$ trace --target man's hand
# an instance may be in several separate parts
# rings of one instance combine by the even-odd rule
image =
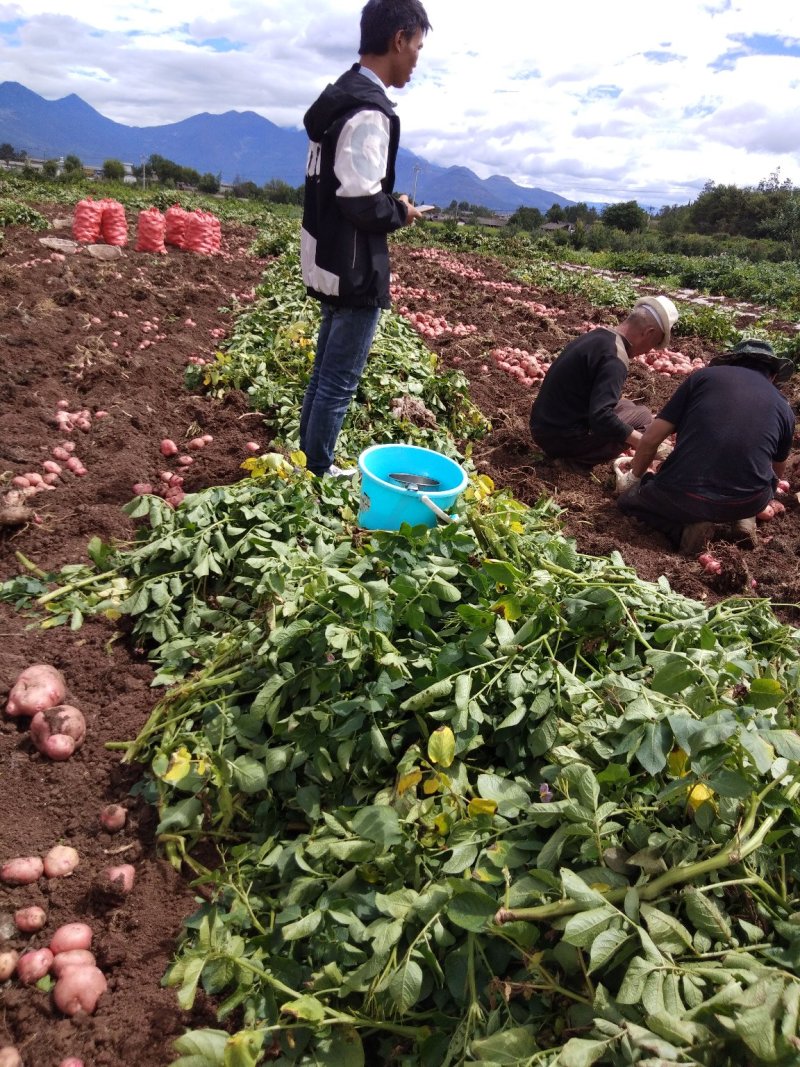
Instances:
[[[638,488],[641,482],[641,478],[634,475],[630,467],[630,458],[625,457],[621,457],[614,462],[613,467],[616,481],[615,490],[619,494],[633,488]]]
[[[398,198],[398,200],[406,205],[407,209],[407,215],[405,223],[406,226],[410,226],[414,224],[415,220],[423,217],[423,213],[421,212],[411,203],[407,194],[401,194]]]

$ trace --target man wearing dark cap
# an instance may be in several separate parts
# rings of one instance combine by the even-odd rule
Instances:
[[[589,472],[594,465],[614,459],[628,447],[637,444],[643,432],[653,419],[649,408],[620,397],[628,374],[630,359],[669,344],[671,330],[678,318],[677,308],[667,296],[648,296],[638,300],[625,320],[615,328],[599,327],[570,342],[553,362],[544,378],[530,413],[530,431],[534,441],[558,465],[569,469]]]
[[[776,386],[789,379],[795,367],[790,360],[778,357],[766,340],[748,339],[709,361],[708,366],[687,376],[642,436],[617,503],[623,512],[666,534],[677,549],[690,556],[703,550],[719,522],[731,524],[733,537],[755,544],[756,530],[755,516],[772,500],[777,482],[783,475],[793,439],[795,420],[791,407]],[[660,445],[675,432],[677,445],[655,474],[645,474]]]

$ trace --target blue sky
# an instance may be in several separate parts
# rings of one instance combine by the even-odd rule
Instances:
[[[642,204],[687,203],[710,181],[752,186],[776,172],[800,186],[800,13],[789,0],[673,0],[667,5],[638,0],[563,0],[545,5],[514,0],[428,0],[426,8],[433,27],[410,85],[394,94],[402,121],[404,146],[438,165],[467,165],[482,177],[500,173],[523,185],[542,187],[574,200],[613,201],[636,199]],[[112,120],[138,126],[170,123],[203,111],[254,110],[281,126],[297,126],[316,93],[356,59],[361,0],[193,0],[191,6],[171,0],[23,0],[0,2],[0,80],[18,81],[50,100],[74,93]]]

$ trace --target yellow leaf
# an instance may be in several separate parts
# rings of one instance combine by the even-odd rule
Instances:
[[[441,836],[445,836],[449,833],[450,827],[450,821],[446,815],[440,814],[434,819],[434,827]]]
[[[423,784],[423,791],[424,795],[428,796],[432,795],[438,791],[440,787],[440,782],[438,776],[434,776],[426,779]]]
[[[167,771],[162,776],[164,781],[172,783],[180,781],[190,773],[192,764],[191,755],[188,750],[183,746],[172,754]]]
[[[255,457],[249,457],[240,464],[240,469],[251,471],[257,468],[260,462],[259,458]]]
[[[667,757],[667,764],[670,774],[676,777],[683,777],[688,773],[689,763],[689,759],[687,753],[678,747],[671,751]]]
[[[486,815],[493,816],[497,809],[497,802],[491,799],[479,798],[472,798],[468,805],[468,813],[470,817]]]
[[[446,768],[452,764],[455,756],[455,737],[452,730],[446,726],[441,726],[435,730],[428,740],[427,753],[431,762]]]
[[[697,783],[689,792],[687,804],[693,812],[696,812],[702,804],[709,802],[713,803],[713,798],[715,795],[714,790],[702,783]]]
[[[305,453],[301,450],[294,450],[289,455],[290,462],[296,466],[301,467],[305,469],[307,465],[307,459]]]
[[[415,787],[422,779],[422,772],[416,768],[411,771],[401,776],[397,782],[396,791],[398,796],[402,796],[407,790]]]
[[[103,613],[104,616],[111,621],[116,621],[121,618],[121,613],[113,609],[106,609]]]

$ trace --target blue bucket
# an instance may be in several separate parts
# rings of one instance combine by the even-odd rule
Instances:
[[[452,507],[469,482],[467,475],[460,465],[445,456],[421,447],[399,444],[373,445],[362,452],[357,462],[362,477],[360,507],[358,521],[362,528],[378,530],[398,530],[403,523],[432,527],[436,525],[437,511],[445,512]]]

